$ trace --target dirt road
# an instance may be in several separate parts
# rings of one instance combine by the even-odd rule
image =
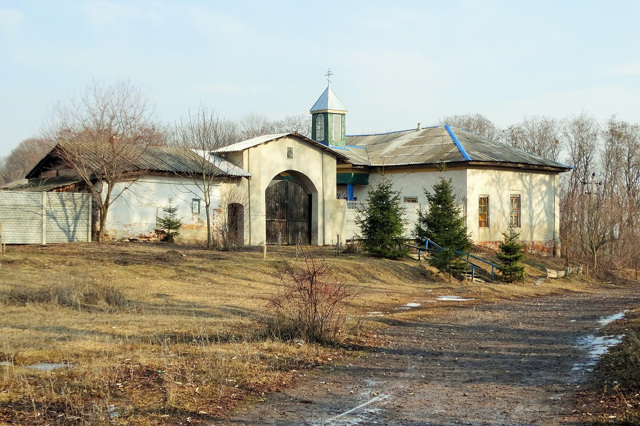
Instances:
[[[601,334],[599,319],[615,314],[640,301],[639,289],[611,287],[585,293],[476,305],[474,301],[460,302],[447,302],[451,308],[438,315],[426,315],[431,305],[423,303],[424,316],[414,322],[402,322],[389,328],[384,336],[385,347],[372,349],[368,356],[359,359],[348,365],[328,368],[308,375],[300,380],[294,388],[271,396],[264,402],[240,410],[231,417],[214,424],[329,424],[342,425],[373,424],[472,425],[579,424],[578,416],[571,414],[574,408],[572,394],[578,389],[588,373],[589,349],[578,345],[587,336]]]

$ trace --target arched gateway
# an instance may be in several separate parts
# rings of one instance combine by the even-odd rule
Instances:
[[[266,215],[266,240],[268,244],[310,244],[311,240],[312,208],[312,195],[306,191],[302,185],[291,179],[274,179],[268,187],[265,193]]]
[[[336,159],[343,156],[325,145],[295,133],[285,133],[258,137],[219,149],[216,153],[249,173],[250,177],[231,185],[245,195],[244,205],[244,243],[248,245],[273,244],[294,244],[298,242],[317,245],[332,244],[343,231],[345,220],[345,201],[336,199]]]

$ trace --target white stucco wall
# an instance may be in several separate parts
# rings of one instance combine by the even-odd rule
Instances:
[[[168,205],[171,198],[173,205],[178,207],[177,216],[183,223],[180,239],[193,242],[206,241],[206,212],[202,193],[192,181],[187,178],[163,176],[145,176],[130,185],[123,183],[117,184],[113,196],[122,193],[110,207],[107,218],[107,234],[110,239],[150,239],[155,238],[156,221],[157,217],[163,217],[165,213],[162,209]],[[212,210],[220,208],[220,194],[219,185],[215,185],[212,192]],[[200,213],[192,212],[192,199],[200,199]]]
[[[433,186],[440,181],[441,177],[451,180],[457,204],[464,214],[466,210],[466,180],[467,176],[465,170],[450,170],[443,172],[428,170],[408,172],[404,171],[400,172],[386,170],[384,175],[372,172],[369,176],[369,186],[354,186],[354,195],[359,203],[368,201],[368,189],[377,186],[384,177],[391,179],[393,190],[400,192],[400,201],[404,204],[406,225],[405,230],[405,238],[414,238],[414,228],[417,221],[417,210],[424,212],[427,210],[428,202],[424,191],[433,192]],[[405,197],[417,198],[418,203],[405,203]],[[353,234],[351,227],[349,233]]]
[[[558,240],[559,222],[559,211],[557,194],[558,180],[559,175],[527,172],[471,169],[468,172],[468,198],[467,209],[469,213],[467,224],[472,237],[476,241],[499,241],[503,239],[502,233],[509,231],[510,195],[519,194],[521,198],[521,227],[513,229],[520,234],[520,238],[525,241],[533,241],[546,242]],[[478,220],[478,201],[480,196],[489,196],[489,227],[480,228]]]
[[[478,243],[496,243],[503,240],[502,233],[509,230],[510,198],[511,194],[519,194],[521,198],[521,227],[515,229],[531,251],[550,253],[555,245],[559,247],[559,223],[558,174],[502,170],[468,169],[454,170],[444,172],[432,171],[385,171],[385,176],[391,179],[394,190],[399,191],[403,202],[405,197],[417,197],[419,208],[426,209],[428,205],[424,190],[431,192],[434,184],[440,181],[441,176],[452,181],[457,203],[466,219],[466,224],[472,239]],[[372,172],[369,176],[369,186],[354,186],[354,194],[359,202],[366,202],[368,198],[368,188],[377,185],[383,177],[380,173]],[[479,228],[479,211],[478,204],[480,196],[489,196],[489,227]],[[411,230],[407,229],[408,237]]]
[[[243,150],[241,162],[237,156],[228,156],[238,165],[251,174],[251,178],[245,184],[249,199],[245,209],[245,245],[261,245],[266,239],[266,223],[265,192],[270,182],[282,172],[289,172],[312,196],[312,244],[322,245],[329,244],[338,234],[343,233],[344,219],[334,210],[344,204],[332,202],[336,199],[336,160],[333,154],[311,144],[295,138],[286,137]],[[293,148],[293,159],[287,156],[288,148]]]

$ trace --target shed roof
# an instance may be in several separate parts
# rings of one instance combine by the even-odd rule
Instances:
[[[442,162],[447,163],[487,164],[498,166],[526,167],[551,170],[560,172],[571,170],[568,166],[481,136],[445,125],[421,129],[414,129],[380,134],[348,136],[346,149],[334,148],[347,156],[349,162],[355,165],[372,166],[392,166],[437,164]]]

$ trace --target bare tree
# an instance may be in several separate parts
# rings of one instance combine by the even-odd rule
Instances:
[[[196,160],[186,173],[197,189],[197,195],[203,199],[205,206],[207,229],[207,248],[213,248],[213,237],[212,198],[214,186],[219,183],[223,174],[219,167],[220,159],[211,153],[212,151],[235,142],[239,139],[236,123],[222,119],[213,111],[201,105],[197,112],[192,114],[191,112],[176,125],[173,134],[173,144],[184,149],[190,149],[197,153]]]
[[[283,133],[294,132],[306,137],[311,138],[311,119],[308,114],[301,114],[294,116],[285,116],[285,118],[281,120],[274,122],[273,126],[276,133]]]
[[[607,123],[603,132],[604,146],[602,159],[604,172],[604,181],[610,190],[609,201],[611,206],[608,215],[616,218],[615,229],[615,236],[622,242],[611,249],[611,256],[622,263],[631,264],[637,271],[640,258],[637,254],[640,249],[637,244],[640,239],[639,222],[637,218],[640,208],[640,126],[616,119],[612,117]]]
[[[595,202],[589,193],[593,192],[584,187],[588,182],[592,182],[597,171],[597,148],[600,138],[600,126],[594,118],[582,114],[563,122],[562,133],[566,145],[567,155],[566,162],[574,168],[568,175],[561,178],[561,194],[560,198],[561,220],[561,236],[565,253],[565,259],[567,264],[571,258],[589,251],[585,249],[589,244],[585,244],[586,238],[585,229],[597,229],[593,226],[586,226],[585,222],[590,220],[589,214],[600,214],[603,210],[603,204],[599,201],[595,203],[596,210],[587,204]]]
[[[525,118],[521,123],[508,127],[503,136],[506,142],[510,145],[555,161],[557,161],[562,147],[560,137],[560,127],[558,122],[554,119],[546,117],[533,117],[531,118]]]
[[[440,121],[441,124],[448,124],[486,138],[493,140],[498,140],[501,134],[501,130],[496,127],[488,118],[480,114],[465,114],[461,115],[456,115],[444,117]]]
[[[263,135],[277,133],[274,124],[267,117],[261,114],[253,113],[249,113],[240,121],[241,133],[241,139],[249,139]]]
[[[23,141],[15,148],[11,152],[7,157],[5,157],[0,165],[0,183],[8,183],[23,178],[55,145],[52,141],[42,138],[28,138]]]
[[[147,98],[129,82],[120,82],[110,85],[103,85],[95,81],[88,86],[84,95],[77,99],[73,98],[64,104],[59,104],[55,111],[53,121],[46,133],[49,139],[56,142],[55,153],[83,182],[93,196],[94,202],[99,214],[98,242],[104,241],[108,211],[113,202],[142,174],[141,165],[136,163],[149,144],[162,144],[163,134],[152,121],[152,109]],[[116,189],[117,184],[122,184],[120,188]]]
[[[251,113],[244,116],[240,123],[241,130],[240,134],[243,139],[250,139],[259,136],[269,134],[294,132],[306,137],[310,137],[311,133],[311,117],[307,114],[302,114],[294,116],[285,116],[284,119],[272,121],[262,114]]]

